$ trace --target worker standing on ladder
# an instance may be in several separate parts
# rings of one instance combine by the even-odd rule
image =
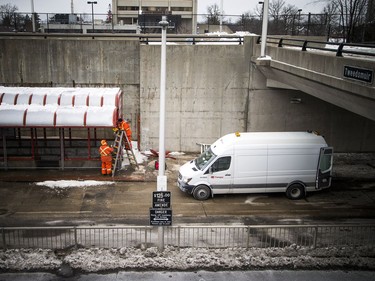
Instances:
[[[130,147],[125,147],[125,149],[130,150],[131,148],[132,135],[132,131],[129,124],[129,121],[126,121],[121,118],[119,118],[117,123],[117,127],[119,130],[123,130],[125,133],[129,142]]]
[[[106,141],[105,139],[101,140],[101,145],[99,149],[100,157],[101,155],[102,169],[102,175],[111,175],[112,171],[112,156],[113,148],[109,146],[108,145]]]

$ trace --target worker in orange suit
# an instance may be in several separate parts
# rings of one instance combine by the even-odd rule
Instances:
[[[112,172],[112,156],[113,148],[109,146],[108,147],[107,141],[103,139],[102,141],[101,139],[101,145],[99,149],[100,157],[101,155],[102,169],[102,175],[110,175]]]
[[[123,130],[125,133],[129,141],[130,146],[131,145],[132,137],[132,131],[130,127],[129,123],[121,118],[119,120],[118,118],[117,126],[119,130]],[[128,150],[131,149],[128,147],[124,147]]]

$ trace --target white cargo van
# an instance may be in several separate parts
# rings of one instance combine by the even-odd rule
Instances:
[[[196,200],[205,200],[216,194],[285,192],[288,198],[293,199],[303,198],[307,192],[314,191],[330,187],[331,183],[333,148],[328,146],[323,137],[313,132],[258,132],[254,133],[234,133],[226,135],[216,141],[197,158],[179,167],[178,185],[181,190],[193,195]]]

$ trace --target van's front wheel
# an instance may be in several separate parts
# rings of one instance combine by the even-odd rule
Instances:
[[[303,198],[305,196],[304,187],[300,184],[293,184],[289,186],[286,192],[286,195],[289,199],[296,200]]]
[[[210,189],[208,186],[202,185],[198,185],[194,190],[193,195],[195,199],[200,200],[207,200],[211,194]]]

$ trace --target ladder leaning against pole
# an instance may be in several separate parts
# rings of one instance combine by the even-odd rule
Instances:
[[[117,171],[121,169],[122,163],[124,159],[125,154],[129,161],[130,166],[139,168],[132,146],[127,136],[123,130],[117,130],[113,146],[114,150],[115,157],[114,159],[112,173],[112,177],[114,176]]]

